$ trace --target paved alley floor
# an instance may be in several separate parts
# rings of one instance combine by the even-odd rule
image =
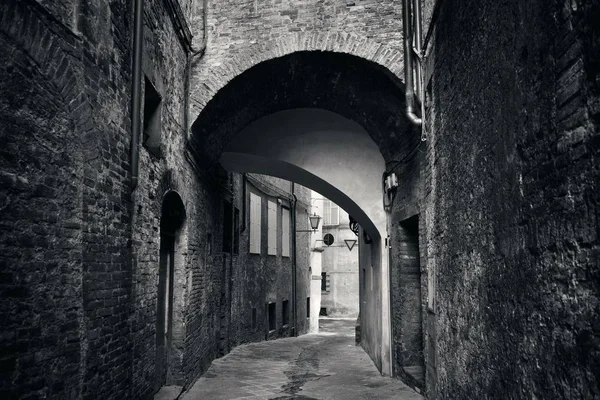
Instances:
[[[345,400],[362,399],[420,399],[424,398],[398,380],[382,377],[368,356],[361,348],[354,345],[354,320],[321,319],[321,333],[304,335],[297,338],[287,338],[239,346],[222,358],[215,360],[207,371],[181,398],[188,400],[194,399],[207,400],[275,399],[279,400],[290,399],[320,400],[339,399]]]

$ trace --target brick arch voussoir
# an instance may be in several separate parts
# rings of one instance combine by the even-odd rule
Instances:
[[[216,67],[211,68],[207,75],[201,77],[202,81],[202,88],[195,100],[196,116],[202,111],[214,96],[232,80],[239,75],[262,62],[281,57],[300,51],[325,51],[349,54],[378,64],[402,81],[404,71],[403,64],[403,53],[399,50],[365,37],[353,33],[339,32],[318,32],[300,32],[284,36],[277,40],[264,43],[257,43],[250,46],[244,51]]]
[[[188,193],[185,189],[186,185],[182,178],[173,169],[168,169],[163,172],[158,183],[157,196],[155,195],[154,208],[155,215],[161,215],[163,201],[165,196],[170,192],[175,192],[182,200],[186,214],[188,215],[190,208],[190,201]]]

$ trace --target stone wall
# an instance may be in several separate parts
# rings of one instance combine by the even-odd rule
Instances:
[[[434,340],[436,365],[429,373],[430,395],[448,399],[480,397],[593,398],[600,396],[598,370],[598,259],[598,154],[598,53],[600,46],[597,20],[600,10],[598,3],[547,1],[501,3],[494,1],[466,2],[442,1],[433,34],[428,77],[428,136],[429,192],[426,203],[428,270],[436,273]]]

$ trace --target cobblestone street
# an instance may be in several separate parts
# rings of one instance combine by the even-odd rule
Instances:
[[[421,399],[422,397],[398,380],[381,376],[365,352],[361,348],[354,345],[354,320],[321,319],[321,333],[239,346],[226,356],[213,362],[209,370],[181,397],[186,400],[199,399],[222,400],[245,399],[345,399]]]

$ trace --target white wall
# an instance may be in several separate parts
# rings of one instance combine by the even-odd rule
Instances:
[[[390,339],[389,273],[386,250],[381,239],[387,236],[386,215],[382,205],[382,190],[381,185],[385,164],[380,151],[367,132],[360,125],[337,114],[326,110],[305,108],[281,111],[259,119],[250,124],[235,136],[225,149],[220,162],[229,171],[260,173],[274,176],[299,183],[318,192],[333,201],[353,216],[372,239],[368,253],[368,260],[360,256],[361,261],[373,266],[375,286],[373,290],[365,291],[364,303],[370,305],[365,309],[361,309],[361,319],[363,326],[363,346],[380,370],[386,374],[390,374]]]

